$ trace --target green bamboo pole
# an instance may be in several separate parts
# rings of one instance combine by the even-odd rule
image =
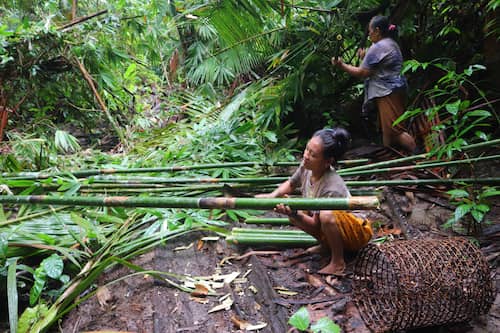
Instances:
[[[234,244],[257,245],[275,245],[284,246],[295,245],[310,246],[318,243],[316,239],[310,235],[300,230],[284,230],[262,229],[253,229],[233,228],[232,233],[226,237],[226,241]]]
[[[253,184],[257,183],[262,184],[274,184],[286,181],[290,177],[277,177],[233,178],[211,178],[207,177],[199,178],[177,178],[155,177],[132,177],[125,179],[121,179],[114,177],[102,177],[96,176],[93,180],[94,183],[104,183],[127,184],[182,184],[203,183],[215,184],[226,183],[242,183]]]
[[[493,177],[489,178],[467,178],[445,179],[428,179],[406,180],[401,179],[395,180],[378,180],[356,181],[347,181],[345,182],[348,187],[363,186],[390,186],[423,185],[440,185],[460,183],[475,184],[481,184],[496,185],[500,184],[500,177]]]
[[[355,165],[368,163],[372,160],[364,158],[366,159],[341,160],[338,161],[337,164],[342,165]],[[285,167],[298,166],[300,163],[300,161],[294,161],[292,162],[279,162],[268,164],[268,166],[280,166]]]
[[[302,237],[308,235],[308,234],[301,230],[297,229],[276,229],[254,228],[240,228],[236,227],[231,230],[231,234],[249,234],[267,236],[290,236],[290,235]]]
[[[362,197],[336,198],[317,198],[313,199],[303,198],[247,198],[205,197],[198,198],[176,197],[129,197],[121,196],[93,197],[71,196],[73,197],[36,195],[28,196],[17,196],[7,195],[5,196],[0,196],[0,203],[21,204],[69,205],[70,206],[104,206],[137,207],[180,208],[221,209],[272,209],[278,204],[284,204],[289,206],[293,209],[315,210],[330,209],[350,210],[355,209],[370,209],[377,208],[379,204],[378,198],[370,196]]]
[[[251,162],[230,162],[228,163],[206,164],[202,165],[180,166],[153,167],[151,168],[128,168],[118,169],[112,168],[90,169],[78,170],[63,172],[48,173],[44,172],[31,172],[9,173],[2,173],[2,177],[6,178],[8,177],[12,177],[16,179],[46,179],[52,177],[64,176],[70,174],[76,177],[86,177],[98,175],[113,174],[142,173],[171,172],[175,172],[193,170],[219,168],[255,166],[259,163]]]
[[[481,157],[459,160],[449,161],[441,161],[422,163],[414,165],[401,166],[397,167],[363,170],[357,170],[351,171],[339,170],[338,174],[342,176],[356,176],[360,175],[369,174],[391,172],[396,172],[412,170],[425,169],[439,167],[449,166],[463,164],[468,164],[477,162],[481,162],[500,159],[500,155],[495,155],[491,156]]]
[[[245,219],[244,223],[249,224],[260,224],[279,225],[289,225],[290,223],[289,219],[287,218],[265,218],[251,217],[253,218],[249,218]]]
[[[113,168],[89,169],[77,170],[62,172],[54,172],[50,173],[44,172],[30,172],[8,173],[2,173],[0,177],[5,178],[21,180],[21,179],[25,180],[48,179],[46,178],[65,176],[70,174],[78,178],[83,178],[97,175],[147,173],[173,172],[219,168],[255,167],[258,166],[298,166],[300,162],[296,161],[294,162],[278,162],[271,164],[255,162],[232,162],[208,164],[203,164],[187,166],[178,165],[178,166],[153,167],[149,168],[125,168],[121,169]],[[338,164],[345,165],[355,165],[369,162],[369,159],[359,159],[355,160],[342,160],[338,162]]]
[[[420,154],[391,160],[374,163],[352,167],[343,169],[344,172],[349,172],[357,170],[363,170],[382,167],[385,167],[402,163],[411,162],[416,160],[423,159],[429,157],[429,153],[423,153],[425,154]],[[483,142],[462,147],[462,150],[466,151],[500,144],[500,139],[496,139],[489,141]]]

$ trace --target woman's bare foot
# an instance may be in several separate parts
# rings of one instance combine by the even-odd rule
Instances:
[[[317,274],[328,275],[334,275],[340,277],[341,277],[345,275],[345,263],[340,265],[341,264],[335,264],[331,262],[330,263],[317,272],[319,273]]]
[[[322,244],[318,244],[320,245],[315,245],[308,248],[304,251],[304,254],[320,254],[327,253],[329,252],[329,248]]]

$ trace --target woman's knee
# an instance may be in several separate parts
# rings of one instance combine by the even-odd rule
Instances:
[[[321,214],[320,212],[319,220],[322,228],[326,227],[338,229],[337,221],[336,220],[334,215],[330,213]]]

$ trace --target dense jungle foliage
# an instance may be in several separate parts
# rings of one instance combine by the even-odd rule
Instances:
[[[500,55],[499,0],[467,1],[307,0],[187,0],[183,1],[93,0],[1,0],[0,7],[0,165],[4,179],[2,192],[12,194],[40,194],[52,189],[59,195],[74,196],[92,184],[92,179],[82,183],[66,170],[110,167],[129,168],[233,162],[260,162],[293,161],[307,135],[324,126],[344,125],[360,138],[364,134],[360,119],[363,83],[330,66],[331,56],[341,56],[349,63],[358,64],[356,49],[367,46],[367,25],[372,15],[387,14],[399,29],[399,40],[405,60],[404,72],[409,81],[409,107],[404,117],[414,122],[413,132],[437,158],[462,156],[462,146],[498,138]],[[36,332],[48,328],[75,305],[74,300],[106,268],[116,263],[131,266],[126,260],[188,230],[208,229],[220,232],[216,214],[225,214],[236,220],[243,211],[214,212],[178,211],[171,209],[114,209],[41,210],[35,206],[22,205],[19,209],[0,209],[0,291],[9,296],[9,318],[12,332]],[[233,177],[255,173],[251,167],[219,168],[181,173],[194,176]],[[472,199],[478,192],[464,191],[454,195],[478,203],[456,215],[457,221],[472,210],[480,223],[488,209],[480,199]],[[22,171],[44,171],[53,175],[42,180],[7,178]],[[20,303],[29,308],[18,322],[17,295],[30,295]],[[183,188],[179,195],[213,194]]]

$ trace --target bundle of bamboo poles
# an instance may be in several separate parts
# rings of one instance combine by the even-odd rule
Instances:
[[[278,184],[288,179],[288,177],[261,177],[221,178],[199,177],[185,178],[168,176],[130,177],[117,176],[113,174],[157,173],[164,172],[171,173],[181,171],[210,169],[215,168],[246,168],[252,171],[251,167],[288,166],[296,166],[299,162],[279,162],[271,165],[267,164],[250,162],[237,162],[233,163],[210,164],[187,166],[173,166],[156,168],[106,169],[76,170],[70,173],[3,173],[0,179],[0,185],[5,185],[11,189],[19,189],[36,187],[41,191],[55,191],[64,192],[69,186],[60,186],[60,182],[75,182],[69,185],[78,187],[77,191],[81,193],[132,193],[178,193],[183,196],[199,196],[205,193],[221,193],[233,196],[241,196],[230,191],[239,190],[249,190],[253,193],[269,191]],[[425,160],[427,153],[413,156],[375,163],[368,163],[367,159],[357,160],[345,160],[340,162],[344,167],[338,171],[339,175],[350,178],[368,175],[396,173],[413,170],[431,170],[438,168],[498,160],[500,155],[484,156],[455,160]],[[491,177],[489,178],[443,178],[372,180],[346,180],[347,187],[409,186],[418,185],[448,185],[456,183],[500,185],[500,178]],[[500,139],[477,144],[463,147],[464,151],[485,147],[499,145]],[[74,178],[70,181],[66,181],[61,177],[70,175]],[[39,181],[44,179],[49,179],[49,181]]]

